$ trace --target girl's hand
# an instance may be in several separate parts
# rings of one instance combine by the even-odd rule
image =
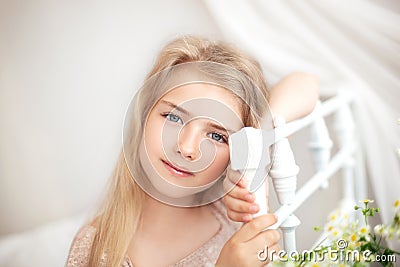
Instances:
[[[241,267],[252,266],[250,267],[259,266],[265,266],[271,259],[271,252],[274,251],[276,252],[274,257],[276,257],[280,248],[278,242],[280,238],[280,233],[276,230],[270,230],[262,231],[277,222],[276,216],[272,214],[267,215],[262,215],[243,225],[227,242],[222,249],[216,264],[217,267],[227,267],[236,266]]]
[[[254,202],[255,198],[254,194],[250,193],[246,187],[247,183],[241,175],[239,171],[233,171],[228,166],[226,177],[223,183],[224,190],[229,193],[222,199],[227,209],[227,214],[230,219],[237,222],[248,222],[252,220],[252,215],[259,211],[259,206]]]

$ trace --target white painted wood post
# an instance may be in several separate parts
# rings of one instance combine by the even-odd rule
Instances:
[[[289,205],[293,203],[295,196],[297,181],[297,175],[299,171],[299,167],[296,165],[293,153],[287,138],[282,138],[275,144],[274,149],[273,163],[269,175],[271,177],[278,200],[281,205]],[[300,224],[300,220],[296,216],[292,214],[284,221],[280,227],[283,233],[283,240],[284,246],[287,251],[291,251],[296,250],[295,229]],[[274,120],[276,128],[282,126],[286,123],[280,118],[275,118]]]
[[[297,251],[296,246],[295,229],[296,231],[297,226],[299,226],[301,222],[300,221],[294,214],[291,214],[282,224],[280,227],[283,233],[283,237],[284,247],[287,252],[296,251]]]
[[[337,110],[335,117],[335,124],[334,122],[339,147],[342,148],[354,145],[355,140],[354,139],[355,126],[353,118],[352,113],[348,104],[346,104]],[[355,161],[353,152],[344,163],[341,171],[342,175],[343,187],[343,199],[341,204],[341,208],[348,211],[353,210],[354,204],[356,203],[355,196],[354,173]]]
[[[321,113],[321,104],[319,101],[315,109],[321,116],[317,117],[315,121],[311,124],[310,131],[310,138],[309,147],[312,153],[312,155],[317,172],[321,171],[326,167],[329,162],[331,154],[332,143],[324,118]],[[329,186],[328,181],[324,182],[320,188],[325,189]]]

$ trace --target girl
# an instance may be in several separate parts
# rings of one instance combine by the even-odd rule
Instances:
[[[268,98],[268,89],[259,64],[248,56],[231,46],[194,37],[184,37],[173,41],[163,48],[144,85],[136,95],[127,113],[128,123],[124,130],[124,145],[105,200],[92,220],[80,230],[73,241],[67,261],[67,266],[211,266],[259,266],[266,264],[257,260],[257,251],[267,245],[272,249],[278,249],[279,234],[275,231],[260,232],[277,221],[273,215],[260,216],[242,227],[226,218],[224,206],[218,200],[223,196],[222,181],[229,163],[229,145],[227,141],[228,135],[244,126],[260,127],[259,118],[266,118],[264,101]],[[305,80],[296,76],[294,80]]]

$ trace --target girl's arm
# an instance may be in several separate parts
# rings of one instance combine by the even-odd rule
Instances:
[[[284,118],[286,122],[301,118],[310,113],[314,108],[319,97],[319,84],[318,79],[313,75],[299,72],[293,73],[287,76],[280,81],[270,90],[269,103],[272,115],[279,115]],[[227,208],[227,215],[231,220],[239,222],[247,222],[252,220],[252,214],[257,213],[259,209],[258,205],[254,203],[254,194],[250,194],[246,188],[245,181],[241,180],[234,186],[234,183],[238,181],[240,174],[231,170],[227,170],[227,177],[224,181],[224,187],[226,191],[233,187],[235,187],[225,196],[223,200]]]
[[[319,96],[319,81],[315,75],[299,72],[295,72],[285,77],[276,84],[270,91],[269,103],[272,114],[281,116],[288,122],[308,115],[314,108]]]

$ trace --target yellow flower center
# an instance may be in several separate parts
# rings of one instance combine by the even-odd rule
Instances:
[[[333,237],[334,235],[335,237],[339,235],[339,231],[335,230],[333,233]]]
[[[351,241],[355,242],[357,240],[357,236],[354,232],[351,236]]]

